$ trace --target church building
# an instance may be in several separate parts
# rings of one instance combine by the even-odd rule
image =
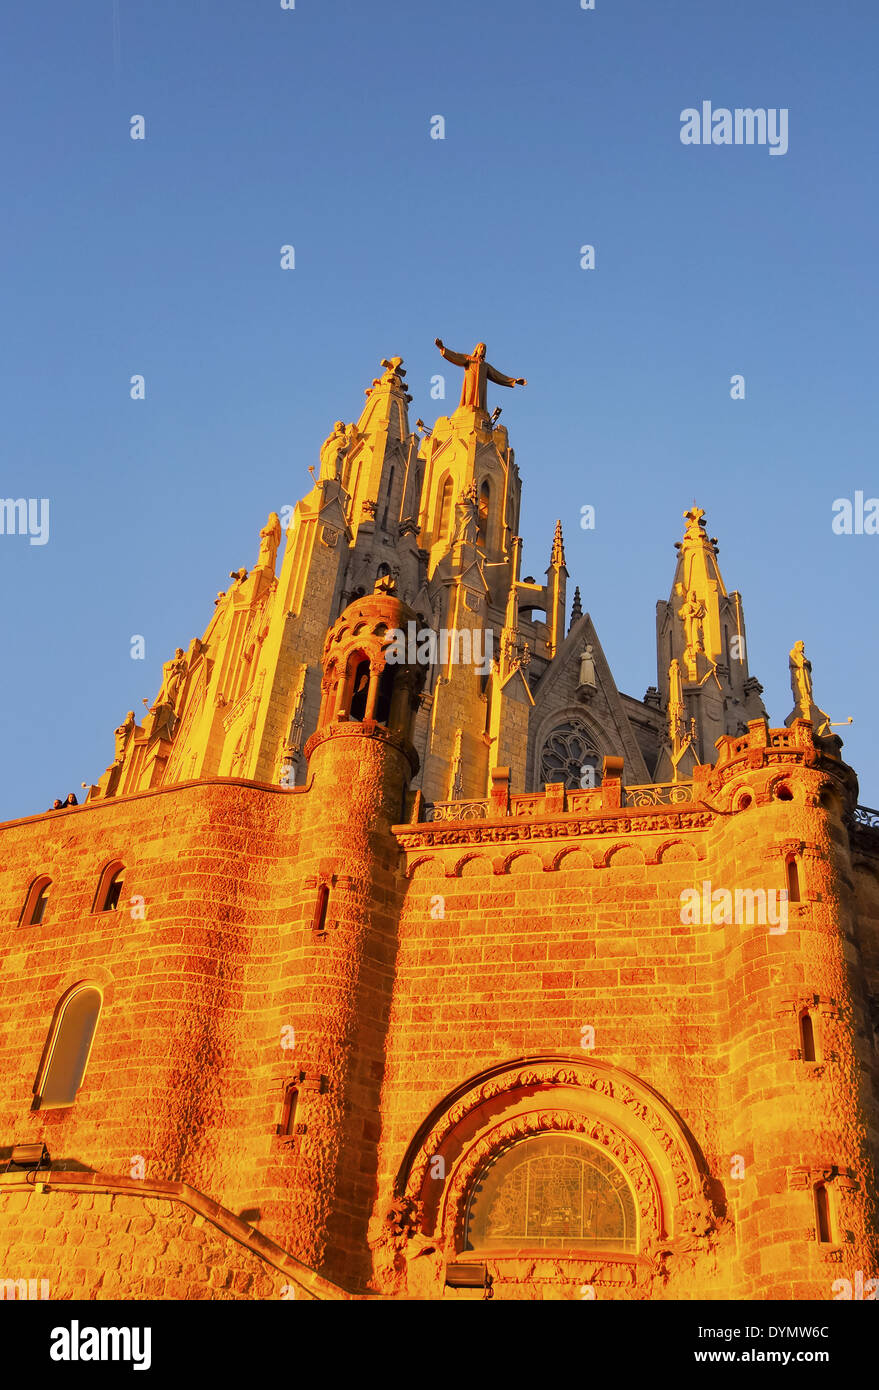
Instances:
[[[253,545],[255,564],[233,570],[200,637],[181,638],[150,709],[116,727],[112,761],[80,804],[0,824],[0,1259],[7,1281],[48,1281],[51,1299],[834,1299],[840,1281],[879,1277],[879,813],[859,805],[857,777],[816,697],[802,641],[787,649],[793,708],[771,722],[749,667],[743,598],[726,587],[702,508],[689,506],[656,612],[656,672],[643,697],[619,690],[578,587],[570,595],[561,522],[547,539],[545,574],[522,576],[521,479],[508,435],[486,392],[526,385],[489,365],[484,344],[464,354],[436,345],[463,377],[460,406],[412,429],[403,359],[384,360],[355,423],[337,422],[311,468],[314,485],[288,518],[272,513]],[[769,596],[756,596],[760,625],[773,623]]]

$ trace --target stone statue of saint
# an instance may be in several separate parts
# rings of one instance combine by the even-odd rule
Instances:
[[[789,656],[789,665],[791,684],[795,707],[801,718],[810,719],[813,705],[812,666],[805,654],[803,641],[798,641],[791,650]]]
[[[114,731],[115,739],[115,752],[114,759],[117,764],[123,761],[126,744],[131,733],[135,726],[135,716],[134,711],[128,711],[124,723]]]
[[[594,658],[592,645],[587,643],[580,657],[579,680],[579,686],[587,686],[594,687],[596,683]]]
[[[163,664],[163,684],[162,689],[154,707],[155,710],[162,705],[169,705],[172,709],[176,709],[177,701],[188,671],[186,658],[183,649],[178,647],[175,651],[174,659]]]
[[[694,653],[703,651],[702,636],[702,623],[707,611],[705,604],[699,599],[695,589],[690,589],[685,602],[678,611],[678,615],[684,623],[687,649]]]
[[[336,421],[334,425],[334,431],[326,440],[320,451],[321,463],[321,479],[326,480],[341,480],[342,461],[350,445],[350,441],[347,427],[343,421]]]
[[[486,384],[488,380],[507,387],[527,384],[526,379],[507,377],[485,361],[486,346],[483,342],[477,344],[472,354],[461,354],[446,348],[441,339],[437,338],[435,342],[444,358],[465,370],[460,407],[472,407],[483,412],[487,411],[486,396]]]
[[[806,656],[803,641],[797,641],[789,654],[789,666],[792,692],[794,701],[794,709],[784,722],[788,728],[796,719],[804,719],[810,721],[817,735],[822,738],[833,739],[840,749],[843,741],[833,734],[829,715],[814,703],[811,663]]]
[[[260,531],[260,549],[255,568],[267,568],[274,574],[277,554],[281,538],[281,525],[278,513],[272,512],[269,516],[266,526]]]
[[[669,692],[667,713],[669,734],[674,759],[681,750],[685,735],[684,715],[685,711],[680,663],[675,657],[669,664]]]
[[[479,502],[475,482],[472,482],[469,487],[461,493],[455,509],[455,529],[451,544],[461,541],[471,543],[475,542],[478,527],[479,515]]]

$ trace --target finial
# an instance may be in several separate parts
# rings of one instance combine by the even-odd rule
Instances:
[[[565,562],[564,546],[561,521],[557,520],[553,539],[551,559],[551,565],[558,567],[563,566]]]
[[[407,384],[405,380],[406,372],[402,365],[403,357],[396,356],[389,359],[381,359],[381,365],[385,370],[384,375],[378,384],[385,385],[402,390],[405,395]]]
[[[570,624],[571,628],[582,616],[581,597],[579,586],[575,587],[572,607]]]

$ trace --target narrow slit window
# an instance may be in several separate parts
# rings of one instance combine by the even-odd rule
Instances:
[[[443,485],[440,497],[438,515],[436,539],[440,540],[445,538],[449,532],[451,519],[453,486],[451,478],[447,478]]]
[[[478,548],[486,549],[490,501],[490,488],[486,479],[481,486],[478,504],[478,522],[476,543]]]
[[[286,1088],[281,1123],[278,1129],[280,1135],[286,1137],[292,1137],[295,1133],[296,1114],[299,1096],[299,1089],[297,1085],[293,1084]]]
[[[315,906],[313,922],[313,930],[322,932],[326,930],[326,924],[330,890],[328,885],[324,884],[319,887],[317,899]]]
[[[816,1225],[818,1242],[822,1244],[832,1244],[832,1228],[830,1204],[830,1197],[825,1184],[820,1183],[815,1186],[814,1192],[816,1215]]]
[[[389,475],[387,498],[382,517],[382,529],[385,529],[387,526],[389,511],[392,499],[394,482],[394,467],[391,467]]]
[[[809,1062],[817,1061],[816,1055],[814,1027],[810,1013],[804,1012],[800,1018],[801,1049],[803,1060]]]
[[[787,861],[787,877],[788,901],[792,903],[799,903],[801,899],[800,867],[796,856],[790,856]]]

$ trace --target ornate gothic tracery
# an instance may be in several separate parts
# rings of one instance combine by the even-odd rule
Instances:
[[[560,725],[549,734],[542,750],[540,764],[540,784],[564,783],[565,787],[572,790],[599,786],[601,779],[601,758],[593,735],[584,722],[573,718]]]

